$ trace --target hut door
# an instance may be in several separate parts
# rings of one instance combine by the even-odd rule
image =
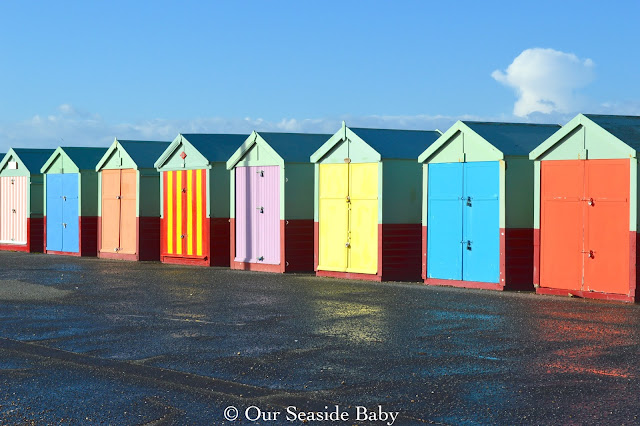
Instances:
[[[240,262],[275,264],[280,264],[280,173],[279,166],[252,166],[250,167],[237,167],[235,172],[236,176],[236,254],[235,261]]]
[[[19,244],[26,244],[27,240],[27,176],[15,177],[0,177],[0,243]]]
[[[166,227],[164,254],[172,255],[203,256],[203,226],[206,214],[206,170],[197,169],[181,171],[169,171],[163,172],[164,204],[164,216]]]
[[[363,163],[361,164],[349,164],[349,195],[350,199],[349,226],[349,243],[347,272],[371,274],[377,274],[378,268],[378,163]]]
[[[46,174],[46,205],[47,209],[46,236],[46,249],[52,251],[62,251],[63,233],[63,203],[62,174]]]
[[[47,221],[46,225],[47,229],[47,250],[54,251],[61,251],[74,253],[79,252],[79,228],[78,199],[78,174],[47,174],[46,177],[47,186],[46,190],[47,204]]]
[[[541,173],[541,286],[554,288],[627,294],[629,290],[629,200],[630,177],[629,160],[572,160],[568,161],[542,161]]]
[[[427,253],[427,277],[431,278],[455,280],[462,280],[462,254],[461,245],[463,241],[463,203],[462,199],[463,177],[463,163],[428,164]]]
[[[499,279],[499,262],[500,258],[499,233],[499,162],[472,162],[464,163],[463,172],[464,188],[462,204],[463,210],[462,279],[468,281],[498,283]]]
[[[427,278],[498,283],[499,276],[499,164],[495,162],[475,162],[471,163],[450,163],[428,164]]]
[[[349,164],[320,164],[319,169],[319,249],[318,269],[322,270],[343,272],[347,270],[349,219]]]
[[[585,231],[584,281],[583,290],[622,294],[629,293],[629,205],[630,173],[629,160],[586,160],[585,165],[585,194],[583,204],[586,222]]]
[[[102,170],[102,228],[101,232],[102,244],[101,250],[105,251],[132,254],[136,253],[137,228],[136,223],[136,170],[130,169],[120,170]]]
[[[319,259],[318,270],[374,274],[378,273],[378,163],[349,164],[320,164],[319,169]]]

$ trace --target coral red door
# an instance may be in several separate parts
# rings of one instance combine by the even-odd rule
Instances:
[[[541,217],[540,230],[541,234],[540,259],[540,286],[560,289],[577,290],[582,290],[584,250],[583,221],[584,161],[578,160],[541,162]]]
[[[585,231],[585,259],[584,290],[609,293],[624,294],[629,293],[629,209],[630,175],[629,160],[586,160],[585,165],[585,201],[584,205],[586,222]]]

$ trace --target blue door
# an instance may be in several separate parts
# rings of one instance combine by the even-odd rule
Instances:
[[[69,252],[79,252],[79,216],[78,205],[79,201],[78,196],[78,173],[62,174],[62,186],[63,190],[62,205],[62,251]]]
[[[462,272],[463,280],[481,282],[498,283],[499,279],[499,175],[499,162],[473,162],[464,164],[463,239],[467,243],[463,245],[463,268]]]
[[[499,162],[474,162],[472,163],[451,163],[429,164],[428,169],[427,278],[495,283],[499,283]]]
[[[46,212],[47,216],[46,227],[46,249],[52,251],[62,251],[63,207],[63,203],[62,174],[46,174]]]
[[[428,164],[428,198],[427,213],[428,217],[427,230],[427,278],[458,280],[462,279],[463,260],[461,247],[463,233],[462,222],[463,163],[444,163],[440,164]]]

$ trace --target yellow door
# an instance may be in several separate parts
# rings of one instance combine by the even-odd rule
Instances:
[[[318,270],[345,272],[347,268],[348,219],[348,177],[349,169],[347,164],[320,164],[319,169],[319,249]]]
[[[350,164],[349,194],[350,198],[349,238],[350,243],[347,272],[370,274],[377,274],[378,270],[378,163],[364,163],[362,164]]]

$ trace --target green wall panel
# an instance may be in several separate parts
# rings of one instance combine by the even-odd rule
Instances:
[[[208,204],[209,204],[208,210],[211,218],[230,218],[230,196],[229,173],[224,162],[214,162],[209,170],[209,182],[210,188],[208,192],[209,196]]]
[[[422,186],[423,182],[422,171],[422,165],[413,160],[383,160],[383,168],[382,193],[384,198],[382,204],[382,223],[387,224],[414,224],[421,223],[422,197]]]
[[[284,200],[284,219],[298,220],[299,219],[314,219],[314,200],[313,196],[314,178],[314,165],[310,163],[306,164],[294,163],[288,163],[285,167],[285,175],[284,192],[285,196],[280,198]]]
[[[138,178],[137,199],[137,215],[147,217],[160,217],[160,184],[159,173],[153,169],[140,169],[137,173]]]
[[[506,218],[505,224],[507,228],[533,228],[534,222],[533,218],[534,198],[534,163],[525,157],[507,157],[506,162],[505,200]]]
[[[91,171],[84,171],[80,173],[79,186],[81,216],[98,216],[98,202],[99,196],[98,177],[98,173]]]

